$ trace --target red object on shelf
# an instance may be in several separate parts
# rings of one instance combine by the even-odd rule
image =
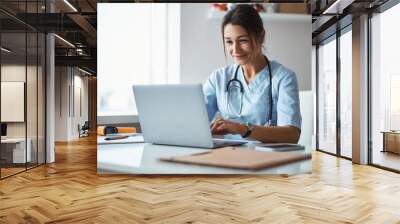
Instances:
[[[213,3],[212,6],[212,8],[218,11],[227,11],[227,3]]]
[[[252,4],[253,6],[253,8],[255,8],[257,12],[260,12],[258,13],[262,12],[266,12],[266,11],[262,4]]]

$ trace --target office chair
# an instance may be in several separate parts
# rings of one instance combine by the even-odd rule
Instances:
[[[89,121],[85,121],[85,122],[80,128],[79,126],[81,125],[78,125],[79,133],[79,138],[82,137],[87,137],[89,134],[90,124],[89,126]]]

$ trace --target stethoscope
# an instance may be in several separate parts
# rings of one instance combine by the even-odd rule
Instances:
[[[240,80],[237,78],[238,74],[238,69],[242,66],[238,65],[235,71],[233,78],[228,81],[226,88],[226,93],[227,91],[228,95],[232,85],[234,86],[235,83],[237,83],[240,89],[241,97],[242,97],[241,102],[239,113],[240,114],[241,114],[243,102],[244,87]],[[272,73],[269,60],[268,59],[265,55],[264,57],[266,60],[269,73],[269,87],[270,85],[269,92],[269,98],[270,112],[267,120],[267,124],[265,125],[271,126],[272,124],[272,105],[273,101],[272,94]]]

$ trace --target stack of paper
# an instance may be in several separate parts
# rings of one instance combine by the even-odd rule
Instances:
[[[303,145],[287,143],[264,143],[262,144],[256,144],[255,146],[255,150],[269,152],[282,152],[293,151],[304,150],[305,148]]]

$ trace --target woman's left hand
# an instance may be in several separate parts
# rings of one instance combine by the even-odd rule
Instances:
[[[245,133],[245,126],[239,123],[227,120],[221,119],[216,119],[211,125],[211,130],[212,134],[220,135],[231,134],[243,134],[244,131]]]

